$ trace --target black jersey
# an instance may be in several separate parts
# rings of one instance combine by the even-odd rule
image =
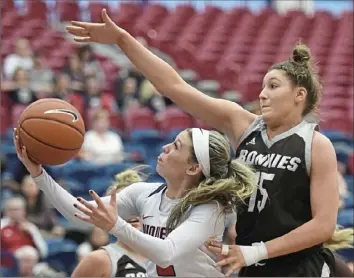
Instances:
[[[145,266],[146,261],[141,261],[130,254],[126,250],[114,243],[107,245],[100,248],[105,250],[109,256],[111,263],[112,268],[110,277],[147,277],[146,273]]]
[[[311,148],[313,135],[317,125],[304,121],[291,129],[269,140],[262,117],[258,117],[245,132],[236,151],[236,156],[241,160],[253,166],[257,172],[258,182],[258,188],[247,202],[249,206],[244,206],[238,213],[238,218],[236,228],[237,236],[236,241],[238,245],[249,245],[256,242],[272,240],[293,230],[312,219],[310,199],[310,186]],[[288,256],[294,256],[320,249],[320,245]],[[280,262],[278,258],[265,261],[267,264],[273,260]]]

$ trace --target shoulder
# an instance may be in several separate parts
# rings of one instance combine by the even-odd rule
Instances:
[[[327,166],[325,165],[329,165],[336,166],[336,160],[336,155],[333,144],[332,143],[327,137],[319,132],[315,131],[313,137],[311,158],[313,167],[320,167],[322,168]],[[335,170],[338,170],[337,169],[335,166]]]
[[[101,249],[94,251],[89,254],[82,259],[76,269],[75,269],[72,277],[87,277],[91,275],[92,276],[102,276],[107,277],[106,273],[103,272],[105,272],[109,273],[110,265],[110,260],[106,251]]]
[[[334,147],[332,143],[329,138],[317,131],[315,131],[313,135],[312,145],[312,149],[313,153],[319,153],[323,152],[328,153],[335,153],[334,151]]]
[[[223,206],[221,205],[216,201],[212,201],[210,202],[192,207],[191,212],[191,216],[198,216],[203,218],[205,217],[209,219],[212,218],[218,218],[219,216],[223,216],[224,218],[225,214],[223,212]]]
[[[125,188],[117,194],[125,195],[125,194],[136,197],[133,197],[140,200],[145,199],[155,192],[157,193],[157,191],[161,188],[163,184],[161,183],[138,182],[138,183],[131,184],[131,185]]]

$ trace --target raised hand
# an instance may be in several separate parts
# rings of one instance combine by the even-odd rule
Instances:
[[[74,40],[77,42],[93,42],[105,44],[117,44],[121,37],[126,31],[115,24],[108,15],[105,8],[101,11],[103,23],[94,23],[71,21],[72,26],[67,26],[66,28],[69,33],[75,36]]]
[[[18,159],[22,162],[25,167],[32,177],[36,177],[40,175],[42,172],[42,167],[41,165],[36,163],[29,159],[25,146],[20,147],[18,132],[15,128],[14,130],[13,139],[16,149]]]
[[[116,198],[117,190],[116,188],[112,190],[109,204],[105,205],[95,191],[91,190],[89,192],[92,197],[95,201],[97,205],[97,207],[91,203],[80,197],[76,199],[83,205],[77,204],[73,204],[75,208],[81,211],[84,215],[75,214],[76,217],[85,222],[90,223],[108,232],[113,228],[117,221],[118,217],[117,213],[117,209]]]

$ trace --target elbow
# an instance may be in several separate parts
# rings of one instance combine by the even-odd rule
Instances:
[[[321,236],[321,241],[324,242],[330,239],[333,235],[335,231],[336,227],[336,219],[332,221],[327,219],[322,219],[319,225],[317,226],[319,227],[318,231]]]

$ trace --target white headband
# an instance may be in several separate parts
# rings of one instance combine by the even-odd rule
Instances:
[[[211,133],[207,130],[197,128],[193,128],[192,131],[192,136],[193,146],[196,156],[198,162],[200,166],[205,177],[208,178],[210,177],[210,167],[209,146],[209,133]]]

